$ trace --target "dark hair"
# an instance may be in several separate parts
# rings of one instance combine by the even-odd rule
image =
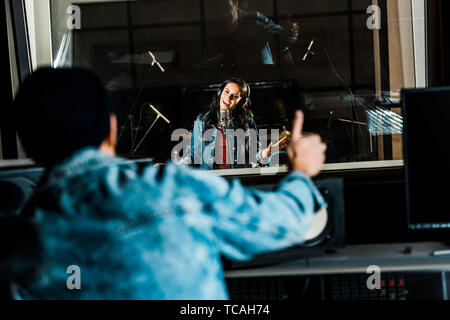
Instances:
[[[42,68],[30,75],[24,82],[18,93],[11,110],[12,118],[27,154],[38,162],[48,165],[54,164],[63,160],[78,150],[87,147],[99,147],[110,132],[110,122],[109,117],[111,110],[108,94],[100,79],[92,71],[76,68],[66,68],[60,69]]]
[[[251,110],[250,89],[249,85],[243,80],[238,78],[230,78],[222,83],[217,93],[212,100],[210,104],[210,108],[206,115],[204,120],[205,124],[205,129],[216,127],[218,123],[220,111],[220,99],[223,91],[228,84],[231,83],[238,85],[241,90],[242,94],[242,98],[238,105],[231,112],[231,116],[235,129],[243,129],[245,132],[249,127],[249,121],[253,118],[253,114]]]

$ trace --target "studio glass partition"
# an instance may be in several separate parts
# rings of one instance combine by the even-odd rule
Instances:
[[[110,92],[119,121],[118,153],[127,158],[152,158],[156,163],[173,160],[174,150],[183,138],[190,141],[196,117],[209,111],[211,102],[224,80],[234,77],[245,79],[251,90],[251,108],[262,146],[289,134],[295,109],[301,109],[306,113],[305,132],[319,134],[327,144],[327,166],[334,169],[385,166],[401,166],[403,157],[401,136],[403,128],[399,99],[401,88],[427,87],[426,40],[426,1],[323,0],[319,1],[278,0],[225,0],[71,1],[52,0],[48,1],[25,1],[31,55],[34,70],[40,66],[65,67],[84,67],[97,72]],[[247,164],[249,168],[287,165],[282,151],[273,163]],[[178,157],[187,156],[184,149]]]

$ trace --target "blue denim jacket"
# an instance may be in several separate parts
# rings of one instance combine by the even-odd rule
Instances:
[[[246,260],[255,255],[301,243],[317,207],[326,205],[321,195],[308,177],[298,172],[291,173],[281,184],[277,192],[264,192],[245,188],[237,181],[229,182],[212,174],[173,164],[160,168],[150,166],[140,170],[132,163],[105,155],[94,149],[89,148],[80,151],[69,159],[51,169],[28,206],[38,223],[43,247],[43,259],[26,278],[16,280],[16,294],[23,299],[204,299],[228,299],[220,257],[220,253],[232,259]],[[67,283],[73,280],[67,270],[69,266],[79,266],[81,290],[68,290]]]
[[[195,121],[191,141],[190,158],[191,164],[199,165],[201,169],[208,170],[214,169],[215,148],[219,130],[216,128],[211,129],[211,135],[206,134],[204,118],[205,120],[207,113],[199,115]],[[230,164],[232,168],[239,168],[257,166],[258,164],[264,164],[261,157],[262,147],[255,121],[251,118],[249,125],[249,129],[253,130],[256,135],[253,137],[250,136],[248,140],[243,144],[239,144],[237,140],[226,136],[227,150],[229,153],[229,158],[234,163]],[[254,156],[249,153],[249,145],[254,141],[251,141],[252,138],[257,140],[254,142],[256,147]],[[241,152],[246,156],[246,164],[238,163],[239,158],[238,153]],[[186,164],[184,161],[180,163]]]

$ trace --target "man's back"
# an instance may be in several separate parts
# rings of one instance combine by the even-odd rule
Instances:
[[[292,173],[282,181],[277,192],[262,192],[242,187],[237,180],[230,184],[225,180],[211,174],[169,164],[163,168],[149,167],[140,172],[134,166],[114,157],[117,140],[117,118],[112,112],[107,92],[98,76],[87,70],[43,68],[35,72],[24,81],[11,108],[12,119],[28,156],[49,167],[35,194],[24,210],[24,217],[33,217],[42,243],[42,259],[34,259],[30,254],[31,268],[26,258],[18,253],[18,259],[11,262],[17,297],[27,299],[226,299],[227,295],[220,258],[221,254],[233,259],[248,259],[257,254],[285,248],[302,242],[310,226],[314,211],[325,205],[323,199],[310,179],[319,173],[325,161],[326,146],[319,136],[302,137],[303,113],[297,112],[293,125],[291,144],[287,147]]]
[[[220,254],[236,259],[248,259],[255,254],[283,248],[301,242],[309,226],[314,210],[323,204],[323,199],[307,177],[298,172],[290,175],[276,193],[266,193],[244,188],[237,182],[230,184],[219,177],[170,164],[163,168],[148,167],[140,173],[134,166],[119,159],[105,155],[89,147],[81,151],[51,170],[41,188],[26,208],[27,213],[35,216],[40,231],[44,256],[42,261],[35,265],[34,272],[21,275],[17,283],[19,297],[27,299],[228,299],[223,276]],[[69,265],[79,267],[81,290],[69,288],[73,280],[71,272],[67,273]]]

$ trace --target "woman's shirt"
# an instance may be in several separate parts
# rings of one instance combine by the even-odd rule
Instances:
[[[240,129],[236,130],[233,128],[223,130],[226,144],[225,148],[228,158],[228,163],[230,168],[238,168],[253,167],[259,164],[263,164],[261,155],[262,151],[261,143],[258,131],[253,117],[249,122],[249,129],[245,132]],[[203,169],[208,170],[215,169],[215,164],[219,161],[215,161],[216,157],[217,139],[224,138],[217,127],[205,128],[205,122],[206,114],[202,114],[195,119],[194,127],[191,139],[191,164],[199,166]]]

